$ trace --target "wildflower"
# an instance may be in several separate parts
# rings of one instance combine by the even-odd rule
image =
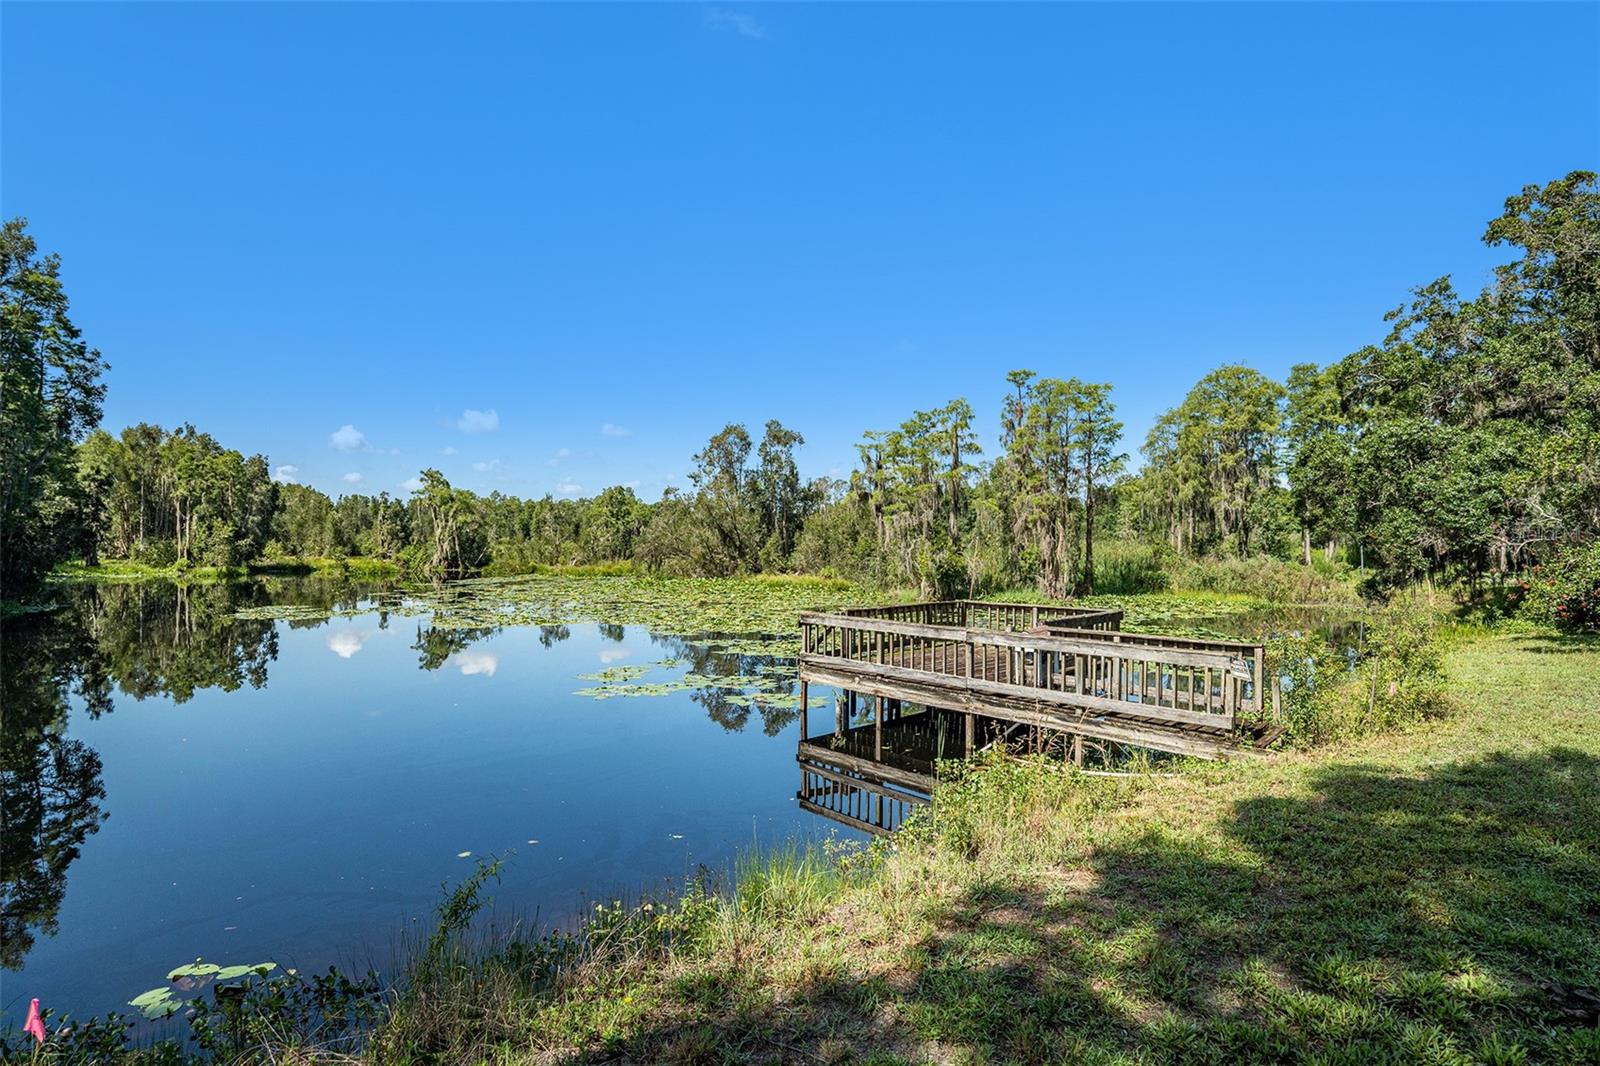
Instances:
[[[42,1044],[46,1041],[46,1032],[40,1012],[39,999],[33,998],[31,1004],[23,1030],[34,1037],[37,1043]]]

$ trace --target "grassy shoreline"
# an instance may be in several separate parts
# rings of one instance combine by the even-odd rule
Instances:
[[[1260,761],[1184,765],[1179,776],[1090,777],[1056,765],[990,760],[952,770],[929,820],[869,850],[782,851],[743,857],[729,886],[688,885],[680,898],[609,905],[568,935],[489,940],[470,920],[493,883],[471,882],[441,908],[441,931],[363,1029],[363,1048],[273,1015],[243,1023],[226,1061],[488,1062],[506,1064],[594,1061],[937,1062],[1600,1062],[1600,1029],[1582,1012],[1600,974],[1600,712],[1590,690],[1600,671],[1600,639],[1457,627],[1446,632],[1445,667],[1455,709],[1446,717]],[[177,1045],[155,1045],[124,1061],[180,1061]],[[1178,596],[1123,597],[1159,617]],[[1202,605],[1255,601],[1215,592]]]
[[[893,843],[840,865],[801,855],[748,865],[733,894],[600,914],[583,950],[542,978],[522,966],[526,945],[459,957],[453,971],[403,995],[368,1055],[375,1062],[437,1061],[1212,1062],[1278,1061],[1491,1063],[1600,1061],[1600,1036],[1582,998],[1600,979],[1600,715],[1589,689],[1600,670],[1600,640],[1482,633],[1455,639],[1446,656],[1458,710],[1442,721],[1273,760],[1194,767],[1179,777],[1091,778],[1029,764],[985,763],[942,790],[934,819]]]
[[[1444,719],[1271,760],[1189,765],[1180,776],[1092,777],[1032,762],[986,761],[962,769],[942,788],[934,816],[891,842],[852,854],[792,851],[745,857],[730,889],[600,908],[584,928],[563,936],[485,941],[469,924],[491,881],[447,901],[441,933],[385,1005],[359,1059],[373,1063],[734,1062],[1473,1063],[1600,1062],[1600,1035],[1585,997],[1600,979],[1600,714],[1590,690],[1600,671],[1600,639],[1457,631],[1445,654],[1456,709]],[[311,1041],[256,1048],[238,1061],[350,1061]]]

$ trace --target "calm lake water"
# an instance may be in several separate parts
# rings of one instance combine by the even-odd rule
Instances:
[[[0,1011],[17,1025],[31,997],[80,1017],[119,1009],[183,961],[383,969],[407,931],[426,927],[442,887],[471,872],[476,857],[509,854],[502,883],[492,890],[496,912],[562,926],[601,899],[658,889],[706,866],[718,873],[748,844],[850,834],[796,808],[798,722],[779,663],[741,642],[687,640],[636,626],[584,624],[448,630],[379,607],[397,596],[380,588],[304,581],[190,588],[148,584],[67,590],[65,610],[6,624],[3,635],[3,932]],[[235,611],[275,602],[308,605],[294,620],[236,619]],[[701,679],[763,675],[766,699],[703,683]],[[600,699],[577,691],[610,685],[621,695]],[[663,694],[642,695],[637,685],[665,681]]]

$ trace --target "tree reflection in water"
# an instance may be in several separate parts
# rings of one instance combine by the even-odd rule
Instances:
[[[13,618],[0,627],[0,831],[0,967],[19,969],[39,936],[55,934],[68,874],[84,843],[108,818],[100,755],[82,741],[69,736],[69,716],[75,697],[90,720],[112,712],[114,693],[137,698],[164,695],[179,703],[208,688],[262,687],[279,646],[272,621],[235,619],[235,610],[267,603],[274,593],[262,582],[184,586],[162,583],[65,587],[57,590],[57,610]],[[362,598],[348,583],[295,583],[294,597],[328,605]]]
[[[651,633],[650,640],[671,653],[671,657],[688,666],[688,672],[710,678],[748,677],[769,672],[783,660],[773,655],[744,650],[745,641]],[[705,709],[711,719],[732,733],[745,730],[753,710],[760,716],[764,735],[775,736],[799,717],[798,707],[762,699],[764,695],[792,695],[795,682],[747,695],[744,685],[726,687],[706,686],[692,690],[690,698]]]

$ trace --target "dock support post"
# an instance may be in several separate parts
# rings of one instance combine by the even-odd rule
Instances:
[[[964,715],[964,757],[972,757],[975,741],[975,715],[969,712]]]
[[[808,737],[808,682],[802,678],[799,683],[800,740],[805,741]]]
[[[846,726],[846,709],[848,694],[842,691],[836,696],[835,733],[835,738],[843,738]]]
[[[885,700],[881,697],[875,697],[874,704],[874,760],[882,762],[883,719]]]

